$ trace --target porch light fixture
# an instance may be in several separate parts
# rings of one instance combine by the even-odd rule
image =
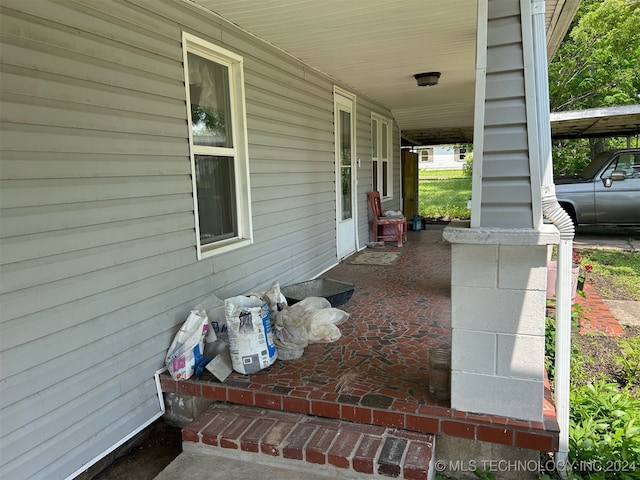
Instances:
[[[433,86],[438,84],[439,79],[441,75],[441,72],[428,72],[424,73],[420,73],[413,75],[417,82],[417,85],[421,87],[424,86]]]

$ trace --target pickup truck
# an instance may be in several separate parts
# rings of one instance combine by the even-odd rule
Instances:
[[[556,186],[556,196],[560,204],[571,217],[575,225],[640,225],[640,148],[602,152],[579,174],[555,177],[554,182]]]

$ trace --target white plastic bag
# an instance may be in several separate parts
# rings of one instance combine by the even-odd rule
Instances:
[[[195,310],[202,310],[206,311],[207,316],[212,327],[212,331],[216,334],[218,341],[222,341],[228,343],[227,329],[224,305],[224,301],[215,295],[211,294],[194,307]]]
[[[205,311],[192,311],[175,336],[167,353],[165,360],[165,364],[169,372],[174,380],[185,380],[191,377],[194,373],[197,364],[199,364],[203,358],[205,338],[206,336],[208,341],[215,341],[215,334],[212,330]]]
[[[280,285],[278,280],[274,280],[271,285],[267,290],[258,292],[257,293],[253,292],[245,295],[251,297],[258,297],[266,303],[271,312],[281,311],[282,309],[287,307],[287,301],[285,296],[281,292]]]
[[[256,297],[237,296],[225,300],[225,313],[228,331],[229,345],[233,368],[237,372],[245,375],[255,373],[273,364],[278,356],[272,337],[269,308],[265,302]]]
[[[301,301],[279,311],[271,312],[274,326],[274,340],[280,360],[293,360],[301,357],[308,344],[314,343],[335,342],[342,336],[341,332],[337,326],[349,319],[349,314],[343,310],[332,308],[330,302],[322,297],[307,297]]]

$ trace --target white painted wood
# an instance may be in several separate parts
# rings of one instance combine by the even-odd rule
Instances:
[[[485,111],[486,91],[488,90],[486,78],[487,70],[488,7],[488,0],[479,0],[477,7],[477,29],[475,103],[474,112],[474,136],[473,140],[474,148],[472,179],[471,217],[470,222],[471,227],[480,227],[482,223],[482,180],[484,164],[485,135]]]
[[[525,76],[529,74],[531,62],[530,47],[531,38],[530,11],[529,4],[523,7],[516,0],[489,1],[487,24],[487,43],[478,47],[485,52],[477,54],[482,66],[486,66],[484,81],[477,78],[476,122],[474,140],[474,168],[472,186],[472,210],[471,227],[533,228],[535,219],[539,214],[539,188],[533,187],[532,178],[539,171],[531,166],[532,125],[532,104],[535,118],[535,106],[532,102],[530,87]],[[485,95],[481,99],[478,95],[480,90]]]
[[[542,143],[540,136],[542,130],[538,123],[538,96],[548,99],[548,74],[546,70],[546,61],[541,63],[545,68],[544,82],[545,94],[536,88],[536,70],[534,50],[532,7],[530,0],[521,0],[523,49],[525,90],[526,114],[528,130],[529,160],[530,175],[529,180],[532,200],[533,226],[538,229],[543,225],[542,198],[541,184],[542,180],[540,172],[542,161],[541,157]],[[550,125],[549,125],[545,142],[549,149],[549,155],[551,155]],[[548,114],[545,121],[549,122]]]
[[[293,2],[289,0],[268,0],[256,8],[252,0],[193,0],[201,7],[198,11],[216,21],[228,20],[301,60],[312,70],[317,69],[356,88],[361,92],[389,107],[402,130],[437,130],[446,127],[473,127],[473,108],[475,36],[477,17],[476,3],[463,0],[445,2],[403,0],[401,9],[393,2],[379,1],[343,3],[338,0],[320,0],[312,2]],[[578,5],[578,0],[545,0],[548,14],[546,20],[551,50],[555,51]],[[416,88],[413,74],[437,69],[444,73],[437,89]],[[491,17],[498,21],[518,13],[518,8],[506,0],[491,1]],[[508,22],[506,28],[518,34]],[[431,19],[425,29],[425,18]]]
[[[356,107],[356,96],[337,87],[334,87],[334,117],[335,139],[335,174],[336,196],[336,232],[337,258],[341,259],[356,251],[358,242],[357,235],[357,162],[356,158],[357,152],[355,127]],[[348,132],[349,151],[346,157],[343,140],[344,132]],[[348,176],[348,185],[346,190],[342,179],[344,175]],[[348,196],[348,205],[346,209],[343,203],[344,197]],[[346,114],[347,118],[343,123],[342,113]],[[348,188],[348,193],[344,193]]]

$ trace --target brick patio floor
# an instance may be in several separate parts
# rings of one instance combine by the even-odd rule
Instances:
[[[442,239],[443,225],[431,225],[421,232],[410,232],[407,244],[400,248],[389,243],[381,250],[402,252],[399,260],[392,266],[352,265],[349,258],[325,273],[323,277],[352,283],[357,286],[350,301],[339,308],[351,313],[351,319],[339,326],[343,337],[334,343],[314,344],[307,347],[302,359],[287,361],[276,361],[274,365],[256,374],[245,376],[235,372],[222,384],[206,371],[202,379],[174,382],[167,373],[161,376],[162,391],[200,396],[213,400],[318,416],[427,433],[443,434],[547,451],[553,450],[557,444],[558,428],[553,407],[549,401],[545,402],[545,422],[533,422],[498,416],[451,410],[448,402],[431,398],[428,389],[428,348],[433,347],[451,348],[450,245]]]

